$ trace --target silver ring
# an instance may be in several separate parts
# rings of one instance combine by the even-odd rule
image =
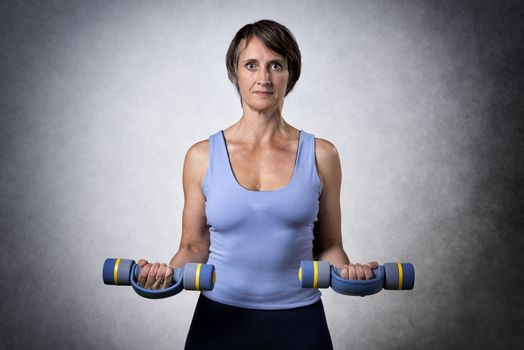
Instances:
[[[160,280],[157,280],[155,283],[161,284],[165,281]]]

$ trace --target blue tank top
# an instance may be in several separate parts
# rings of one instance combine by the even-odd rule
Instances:
[[[299,141],[292,178],[286,186],[273,191],[259,191],[246,189],[236,179],[232,169],[223,132],[220,131],[209,137],[209,163],[202,184],[202,191],[205,197],[205,211],[210,234],[210,253],[208,262],[216,267],[216,282],[213,290],[201,292],[207,297],[215,301],[234,306],[253,309],[288,309],[312,304],[320,299],[321,292],[315,289],[300,289],[298,278],[298,271],[301,260],[312,260],[313,230],[317,217],[319,206],[319,199],[322,189],[315,162],[315,136],[300,130]]]

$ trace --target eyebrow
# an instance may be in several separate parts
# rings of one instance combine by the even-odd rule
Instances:
[[[285,60],[281,59],[273,59],[275,60],[270,60],[269,63],[278,63],[282,65],[284,65]],[[248,59],[243,60],[243,63],[252,62],[260,62],[256,59],[252,58],[248,58]]]

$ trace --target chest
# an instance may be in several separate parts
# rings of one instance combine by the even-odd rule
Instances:
[[[251,149],[233,144],[228,146],[228,155],[231,168],[234,175],[237,181],[242,186],[248,189],[258,191],[272,191],[284,187],[290,182],[294,172],[297,155],[297,144],[293,145],[267,148]]]

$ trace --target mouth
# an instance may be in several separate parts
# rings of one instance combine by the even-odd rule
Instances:
[[[255,94],[263,96],[268,96],[273,94],[273,92],[267,91],[254,91]]]

